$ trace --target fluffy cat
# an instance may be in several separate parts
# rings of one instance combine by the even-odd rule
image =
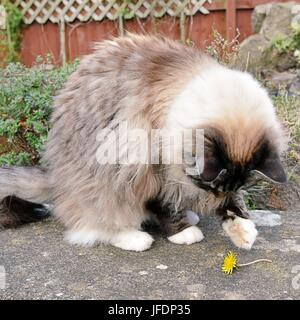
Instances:
[[[154,238],[148,233],[141,230],[142,223],[153,216],[170,241],[180,244],[189,244],[201,241],[203,237],[201,230],[190,222],[187,212],[191,210],[200,214],[217,214],[222,217],[224,231],[239,248],[251,249],[257,234],[254,224],[247,216],[242,190],[255,181],[255,175],[277,182],[285,182],[286,177],[279,158],[283,145],[283,135],[271,101],[266,92],[249,74],[224,67],[199,50],[162,37],[129,35],[124,37],[98,43],[93,53],[83,58],[77,70],[71,75],[64,88],[56,98],[52,119],[52,127],[42,160],[42,168],[20,167],[0,168],[0,198],[2,202],[0,224],[7,227],[34,220],[42,216],[41,204],[49,203],[54,214],[67,228],[66,239],[73,244],[92,245],[98,242],[107,243],[126,250],[142,251],[150,248]],[[201,173],[197,167],[199,159],[192,153],[190,162],[162,164],[139,164],[101,163],[101,154],[97,153],[102,144],[97,135],[104,128],[116,133],[117,139],[123,139],[117,132],[118,125],[124,120],[131,129],[142,129],[150,136],[151,130],[160,128],[174,133],[189,129],[204,129],[204,167]],[[187,174],[187,169],[198,170],[198,174]],[[145,141],[145,149],[139,150],[142,154],[147,154]],[[130,151],[133,158],[138,149]],[[183,150],[175,148],[178,154]],[[195,147],[194,140],[189,141]]]

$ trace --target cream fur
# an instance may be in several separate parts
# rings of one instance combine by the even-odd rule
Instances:
[[[159,37],[132,35],[98,43],[94,53],[84,58],[75,72],[71,75],[64,88],[56,98],[49,138],[42,161],[44,170],[28,178],[29,168],[0,170],[0,199],[6,197],[8,192],[34,202],[49,201],[53,204],[54,215],[65,225],[68,231],[66,237],[70,243],[88,245],[100,242],[111,244],[126,250],[142,251],[150,247],[153,240],[150,235],[139,230],[142,223],[149,216],[144,204],[149,200],[158,197],[163,205],[173,204],[176,211],[192,210],[196,212],[209,214],[215,212],[225,199],[225,195],[218,196],[195,186],[185,174],[180,165],[128,165],[100,164],[96,156],[100,143],[97,136],[101,129],[116,130],[117,125],[126,120],[130,128],[144,129],[150,137],[151,129],[163,128],[169,131],[180,131],[186,128],[203,128],[207,125],[220,130],[226,139],[229,153],[233,160],[246,161],[253,153],[253,147],[265,132],[279,151],[282,145],[282,133],[272,105],[265,90],[248,74],[226,68],[195,48],[184,46],[177,42]],[[251,221],[240,223],[238,219],[223,225],[233,241],[240,247],[251,247],[254,240],[254,230]],[[189,244],[201,240],[204,235],[194,226],[168,238],[172,242]],[[134,159],[136,150],[130,151]],[[238,238],[234,234],[236,229]]]
[[[174,235],[170,237],[168,237],[168,240],[176,244],[185,244],[189,245],[198,242],[200,242],[204,237],[201,231],[198,227],[194,226],[191,226]]]
[[[252,221],[248,219],[244,219],[239,217],[235,217],[233,220],[229,219],[222,224],[223,228],[227,235],[237,247],[245,249],[250,250],[255,240],[258,233],[253,222]]]
[[[284,148],[284,141],[280,124],[276,116],[273,105],[266,91],[250,74],[236,70],[232,70],[216,64],[212,64],[211,66],[200,72],[187,84],[172,104],[168,116],[167,125],[172,131],[195,127],[199,128],[212,125],[222,130],[229,140],[228,147],[231,154],[246,158],[251,155],[252,145],[260,139],[264,131],[270,131],[273,140],[281,153]]]

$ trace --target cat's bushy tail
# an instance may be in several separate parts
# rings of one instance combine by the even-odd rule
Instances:
[[[43,170],[35,167],[5,167],[0,169],[0,228],[16,227],[22,224],[41,220],[49,215],[49,210],[42,204],[49,202],[50,198],[50,192],[46,174]]]

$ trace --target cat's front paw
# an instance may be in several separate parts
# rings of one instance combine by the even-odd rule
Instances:
[[[137,230],[127,230],[129,231],[124,231],[114,235],[110,242],[113,246],[115,246],[124,250],[135,251],[144,251],[150,248],[154,240],[153,239],[151,235],[146,232],[141,231]]]
[[[255,225],[251,220],[242,218],[236,216],[232,219],[229,219],[224,222],[223,222],[222,226],[227,235],[229,236],[231,240],[237,247],[245,249],[250,250],[255,240],[258,233],[255,227]]]
[[[189,245],[198,242],[200,242],[204,237],[201,231],[198,227],[194,226],[191,226],[187,228],[176,234],[169,237],[168,236],[168,240],[174,243],[179,244],[185,244]]]

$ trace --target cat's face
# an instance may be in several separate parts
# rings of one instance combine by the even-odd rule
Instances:
[[[193,184],[201,188],[211,191],[217,195],[230,192],[234,192],[240,189],[246,189],[255,184],[260,180],[263,179],[278,183],[282,183],[286,182],[286,175],[281,163],[278,152],[266,134],[259,139],[257,144],[252,146],[250,149],[245,151],[248,145],[241,145],[237,148],[240,149],[240,154],[248,153],[247,157],[242,160],[240,160],[228,151],[228,142],[222,133],[215,130],[208,129],[205,135],[204,152],[204,162],[202,165],[203,170],[199,170],[200,166],[198,161],[202,160],[194,156],[194,161],[190,162],[188,166],[193,174],[188,175]]]

